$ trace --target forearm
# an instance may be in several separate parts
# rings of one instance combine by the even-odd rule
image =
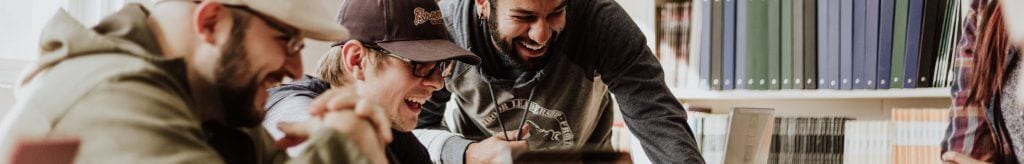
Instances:
[[[470,144],[476,142],[464,138],[457,134],[441,129],[418,129],[413,131],[422,144],[426,147],[430,155],[432,162],[440,164],[459,164],[464,163],[466,150]]]

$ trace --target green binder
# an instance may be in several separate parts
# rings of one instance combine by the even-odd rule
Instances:
[[[895,6],[893,34],[893,45],[891,59],[891,69],[890,88],[903,88],[904,80],[904,60],[906,45],[906,38],[908,19],[909,0],[895,0]]]
[[[777,90],[781,88],[781,81],[780,77],[781,73],[781,67],[780,63],[781,53],[781,19],[781,9],[780,0],[769,0],[767,12],[768,20],[768,37],[767,41],[768,45],[767,57],[768,63],[768,78],[769,90]]]
[[[780,19],[781,17],[781,42],[780,40],[781,48],[781,57],[780,61],[781,65],[781,76],[778,81],[781,83],[781,89],[792,89],[791,80],[793,76],[793,30],[793,17],[792,13],[793,9],[793,0],[781,0],[780,4],[781,8]]]

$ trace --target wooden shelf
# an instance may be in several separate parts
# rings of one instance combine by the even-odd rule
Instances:
[[[672,93],[679,99],[686,100],[799,100],[806,99],[810,100],[831,99],[891,99],[914,98],[951,98],[950,88],[918,88],[914,89],[896,89],[874,90],[775,90],[742,90],[720,91],[697,90],[683,89],[672,89]]]

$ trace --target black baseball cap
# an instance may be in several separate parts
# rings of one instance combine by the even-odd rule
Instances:
[[[471,52],[451,42],[448,37],[448,32],[444,25],[444,21],[440,10],[435,0],[344,0],[338,15],[338,22],[350,30],[350,38],[365,43],[373,43],[394,54],[417,62],[431,62],[451,59],[475,65],[480,63],[480,58]]]

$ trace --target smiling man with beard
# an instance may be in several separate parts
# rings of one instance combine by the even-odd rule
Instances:
[[[454,67],[452,76],[446,77],[446,89],[438,91],[424,107],[416,133],[431,153],[432,159],[439,163],[458,163],[497,162],[510,154],[516,156],[526,151],[564,151],[610,150],[614,106],[612,93],[627,125],[654,163],[704,163],[688,125],[683,107],[670,92],[663,79],[663,71],[651,50],[647,48],[643,34],[622,8],[614,0],[440,0],[440,4],[446,25],[454,42],[480,56],[482,63],[478,66],[459,64]],[[458,106],[450,107],[445,104],[452,99]]]
[[[300,52],[305,38],[334,41],[347,39],[349,34],[343,26],[335,23],[323,0],[163,0],[156,2],[152,9],[134,3],[107,17],[94,27],[88,28],[63,11],[58,13],[43,30],[40,59],[19,82],[18,101],[0,125],[0,163],[9,162],[10,149],[21,141],[57,136],[73,137],[80,141],[74,163],[353,163],[386,162],[384,146],[391,138],[391,125],[382,109],[394,108],[394,104],[381,102],[401,102],[400,98],[375,97],[372,101],[353,94],[332,94],[314,103],[309,111],[314,119],[300,127],[285,128],[291,138],[313,143],[303,154],[290,159],[280,147],[287,143],[275,143],[260,124],[263,120],[262,105],[268,96],[264,90],[277,85],[286,77],[296,79],[302,74]],[[340,88],[331,93],[350,93]]]

